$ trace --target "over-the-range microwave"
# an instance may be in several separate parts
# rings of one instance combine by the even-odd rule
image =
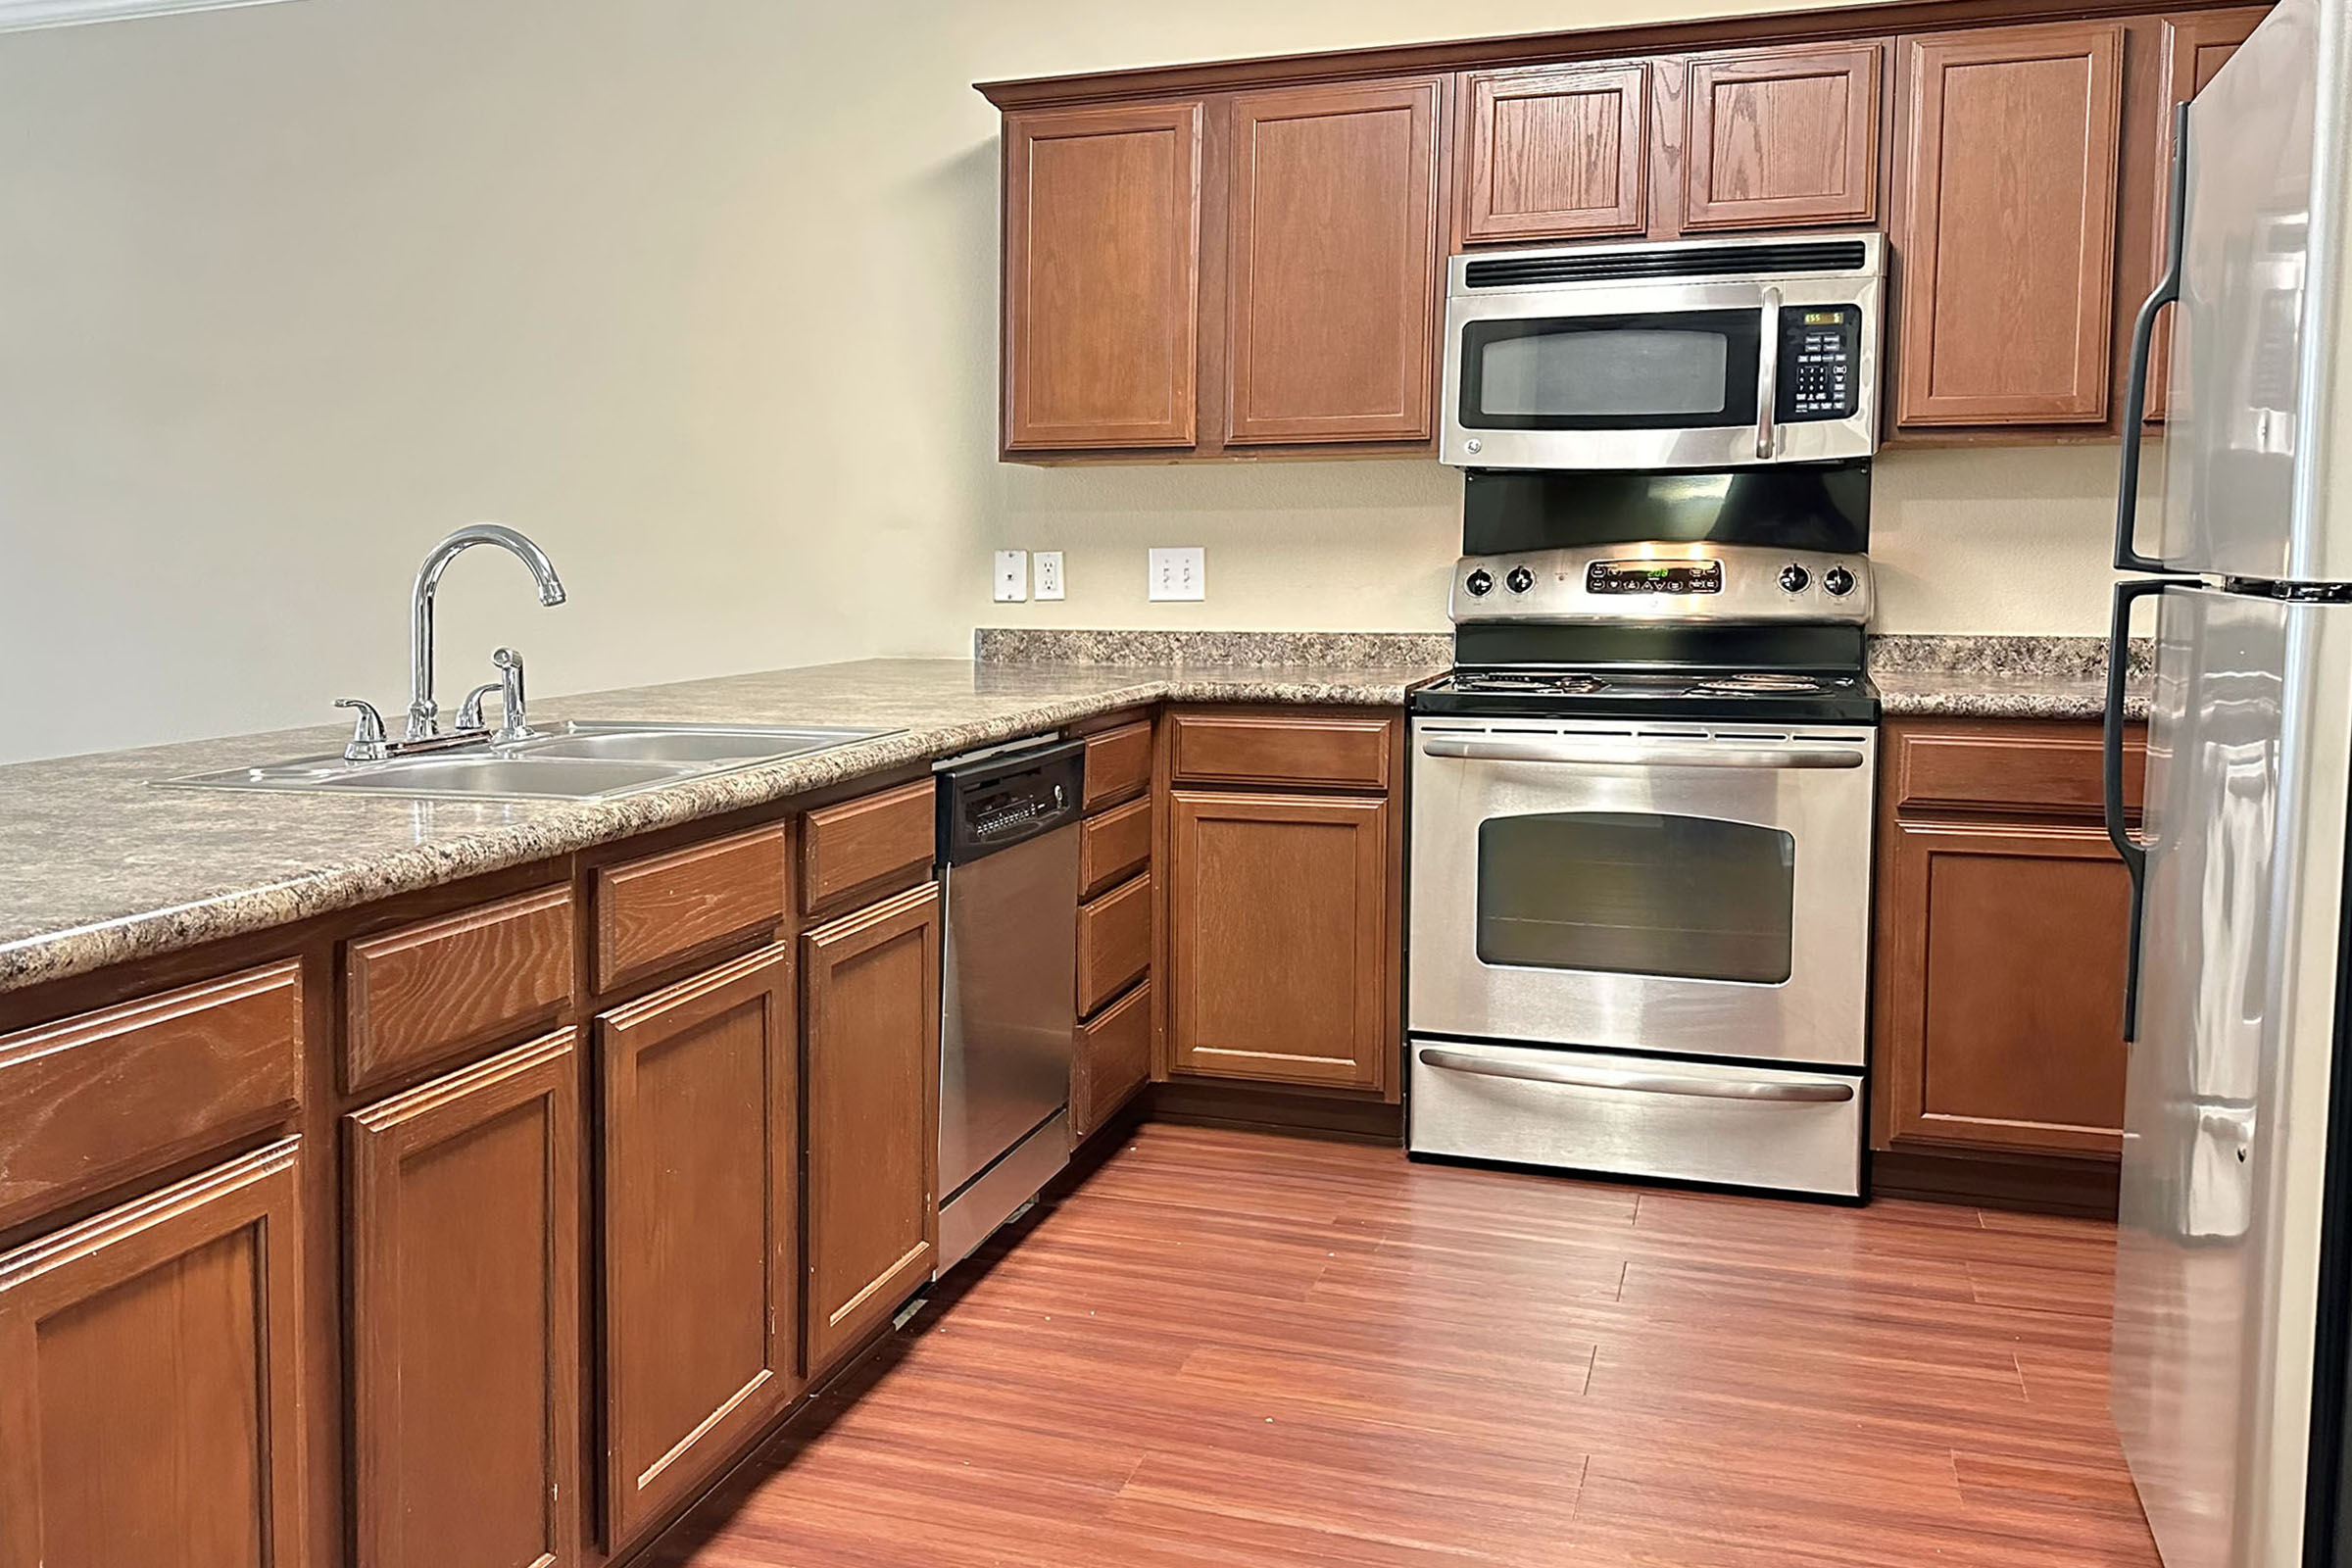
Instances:
[[[1869,456],[1876,450],[1885,243],[1876,232],[1810,236],[1594,245],[1457,256],[1448,275],[1441,458],[1457,466],[1515,469],[1651,469],[1835,461]]]

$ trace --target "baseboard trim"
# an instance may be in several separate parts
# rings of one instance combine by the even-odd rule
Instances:
[[[2007,1155],[1991,1153],[1929,1153],[1905,1150],[1873,1152],[1869,1166],[1872,1197],[1913,1199],[2020,1211],[2112,1219],[2116,1216],[2120,1165],[2116,1161],[2073,1156]]]

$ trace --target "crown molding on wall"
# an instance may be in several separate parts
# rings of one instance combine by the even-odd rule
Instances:
[[[0,0],[0,32],[34,29],[267,3],[272,0]]]

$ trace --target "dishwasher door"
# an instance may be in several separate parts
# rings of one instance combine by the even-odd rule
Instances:
[[[1071,1146],[1067,1109],[1075,1030],[1076,911],[1078,904],[1082,747],[1073,745],[990,760],[942,773],[941,853],[947,867],[939,1151],[941,1205],[939,1268],[943,1271],[970,1251],[1066,1164]]]

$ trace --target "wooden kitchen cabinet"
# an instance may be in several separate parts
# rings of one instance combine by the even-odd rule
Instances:
[[[1041,112],[1007,117],[1004,125],[1004,444],[1007,450],[1191,446],[1195,440],[1201,203],[1201,105],[1182,102]]]
[[[432,1568],[467,1562],[562,1568],[578,1560],[582,1437],[579,1406],[581,1080],[577,1031],[565,1029],[351,1116],[349,1125],[356,1536],[360,1568]]]
[[[1426,440],[1432,435],[1440,259],[1438,135],[1445,84],[1428,79],[1297,88],[1239,96],[1232,102],[1228,202],[1227,440],[1234,444]]]
[[[1456,156],[1459,162],[1458,241],[1464,245],[1642,235],[1648,221],[1650,67],[1640,61],[1464,73],[1459,81],[1460,118]]]
[[[287,1139],[0,1256],[0,1566],[17,1568],[298,1568],[305,1558],[306,1524],[298,1140]]]
[[[1899,259],[1896,423],[1909,427],[2096,424],[2108,418],[2116,292],[2115,255],[2125,33],[2121,24],[2064,23],[1926,35],[1902,39],[1902,194],[1893,235]]]
[[[1389,802],[1382,798],[1219,793],[1178,789],[1171,794],[1169,926],[1170,982],[1169,1054],[1173,1072],[1352,1089],[1383,1089],[1396,1044]]]
[[[939,890],[927,884],[809,931],[802,938],[806,980],[806,1301],[807,1364],[811,1377],[822,1373],[883,1323],[932,1274],[937,1245],[937,1126],[943,928]]]
[[[1690,231],[1869,223],[1876,218],[1884,46],[1875,40],[1847,45],[1732,51],[1690,59],[1685,78],[1683,230]]]
[[[2268,14],[2268,6],[2194,13],[2168,18],[2163,26],[2163,90],[2160,97],[2156,198],[2151,226],[2153,245],[2150,278],[2162,277],[2169,236],[2171,166],[2174,152],[2172,113],[2176,105],[2189,101],[2204,87]],[[2152,341],[2145,416],[2150,422],[2163,420],[2169,406],[2171,322],[2174,313],[2169,307],[2159,318]]]
[[[2068,1206],[2112,1201],[2112,1165],[2120,1153],[2126,1058],[2122,1016],[2131,895],[2128,873],[2105,836],[2100,808],[2100,736],[2096,723],[1921,719],[1888,723],[1884,732],[1876,906],[1873,1143],[1897,1174],[1881,1189],[1911,1192],[1948,1180],[1951,1195],[1984,1200],[2056,1199]],[[2134,732],[2127,749],[2126,797],[2135,808],[2144,775],[2144,741]],[[2104,1169],[2105,1191],[2083,1188],[2084,1172]],[[1998,1191],[1970,1189],[1991,1179]]]
[[[602,1342],[607,1547],[617,1551],[735,1455],[750,1437],[798,1391],[796,1148],[799,1128],[793,950],[781,945],[751,954],[599,1016],[596,1026],[602,1095]]]

